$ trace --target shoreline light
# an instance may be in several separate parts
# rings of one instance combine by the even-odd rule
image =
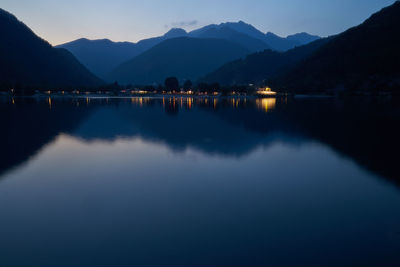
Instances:
[[[262,95],[270,96],[274,96],[278,94],[277,93],[273,91],[272,90],[271,88],[267,87],[263,88],[259,88],[259,91],[258,89],[257,94]]]

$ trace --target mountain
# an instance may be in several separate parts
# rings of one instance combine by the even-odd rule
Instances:
[[[114,69],[119,65],[137,56],[158,44],[166,40],[179,37],[205,38],[222,39],[234,42],[244,47],[251,52],[260,52],[266,49],[272,49],[278,51],[285,51],[292,48],[312,41],[319,37],[309,35],[305,33],[298,34],[284,38],[278,36],[270,33],[266,34],[258,30],[253,26],[242,21],[237,22],[231,22],[223,23],[218,25],[212,24],[187,33],[185,30],[177,28],[172,29],[164,35],[140,41],[138,43],[122,42],[113,42],[107,39],[97,40],[79,39],[72,42],[56,46],[68,50],[76,56],[80,61],[84,65],[90,70],[97,75],[104,78]]]
[[[11,14],[4,10],[0,9],[0,35],[3,39],[0,43],[0,88],[7,89],[14,86],[16,90],[22,87],[39,87],[43,88],[82,86],[93,86],[101,84],[100,80],[92,74],[74,58],[72,54],[66,50],[53,48],[50,44],[37,36],[24,24]]]
[[[173,28],[162,36],[142,40],[137,43],[125,42],[113,42],[107,39],[96,40],[80,39],[64,44],[57,46],[68,50],[76,56],[80,61],[85,66],[98,76],[104,77],[119,65],[137,56],[158,44],[166,40],[174,38],[182,37],[207,38],[222,39],[231,41],[241,45],[252,52],[262,51],[269,48],[265,42],[234,30],[228,27],[216,27],[216,25],[210,25],[197,33],[194,31],[188,34],[185,30],[178,28]]]
[[[224,85],[237,85],[258,84],[277,75],[279,73],[283,72],[309,56],[323,45],[329,41],[329,38],[325,38],[313,42],[307,45],[297,47],[285,52],[279,52],[270,50],[266,50],[262,52],[252,54],[243,59],[235,60],[224,65],[215,71],[208,74],[199,81],[211,83],[217,82]]]
[[[287,36],[286,39],[297,43],[303,45],[310,43],[317,40],[322,38],[316,35],[311,35],[307,33],[303,32],[301,33],[299,33],[292,35]]]
[[[295,41],[291,40],[289,40],[286,38],[281,37],[273,33],[269,32],[267,34],[266,32],[264,39],[263,39],[273,50],[280,51],[286,51],[297,46],[301,45],[301,44]]]
[[[83,38],[56,47],[67,49],[77,57],[80,61],[80,62],[97,75],[101,77],[111,69],[127,59],[136,55],[139,53],[135,43],[123,42],[113,42],[107,39],[95,40],[90,40]]]
[[[163,83],[166,77],[171,76],[176,76],[179,80],[190,79],[196,79],[210,71],[217,68],[225,63],[237,58],[243,57],[249,53],[247,49],[231,41],[220,39],[205,39],[184,37],[180,37],[164,41],[140,55],[125,63],[119,66],[109,75],[108,79],[122,83],[142,84]]]
[[[104,77],[120,64],[129,60],[135,57],[156,45],[167,39],[184,36],[188,33],[182,29],[172,29],[164,35],[159,37],[151,38],[140,41],[138,43],[124,42],[113,42],[107,39],[96,40],[80,39],[64,44],[57,46],[59,48],[65,48],[75,55],[80,61],[84,65],[94,73],[100,77]]]
[[[270,49],[278,51],[286,51],[295,47],[309,43],[316,40],[321,37],[311,35],[307,33],[301,33],[289,36],[285,38],[279,36],[270,32],[265,34],[253,26],[242,21],[238,22],[231,22],[223,23],[218,25],[214,24],[210,25],[204,27],[193,31],[188,34],[191,36],[196,37],[201,36],[205,33],[211,29],[219,29],[228,28],[236,32],[261,41],[267,45]]]
[[[183,29],[179,28],[173,28],[167,32],[164,36],[164,39],[169,39],[181,37],[187,36],[187,32]]]
[[[261,40],[239,32],[225,25],[221,26],[211,25],[206,27],[201,31],[197,31],[189,33],[189,36],[199,38],[208,38],[223,39],[231,41],[241,45],[247,49],[251,52],[255,52],[262,51],[269,48],[267,44]]]
[[[396,1],[393,5],[385,8],[373,15],[362,24],[336,36],[297,66],[287,73],[272,82],[278,89],[300,92],[322,92],[328,90],[334,90],[335,92],[343,90],[357,90],[398,91],[400,87],[400,2]]]
[[[244,22],[242,21],[238,21],[240,22],[230,22],[220,24],[231,28],[239,32],[258,39],[263,39],[265,36],[265,34],[256,28],[252,25]]]

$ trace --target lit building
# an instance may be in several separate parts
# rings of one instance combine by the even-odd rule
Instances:
[[[267,87],[263,88],[259,88],[259,91],[258,89],[257,94],[261,95],[270,96],[275,96],[277,93],[271,90],[271,88]]]

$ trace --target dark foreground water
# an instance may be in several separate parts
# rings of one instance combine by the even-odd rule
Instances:
[[[361,99],[343,101],[332,99],[215,99],[169,98],[85,99],[57,98],[25,99],[18,98],[0,100],[1,147],[0,154],[0,266],[290,266],[400,266],[400,210],[399,131],[400,113],[390,102]]]

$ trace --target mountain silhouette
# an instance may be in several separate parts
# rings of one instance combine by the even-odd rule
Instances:
[[[232,22],[222,23],[218,25],[214,24],[206,26],[197,30],[190,32],[189,35],[194,36],[200,36],[206,32],[211,29],[217,29],[228,28],[234,31],[248,36],[261,41],[266,44],[268,48],[277,51],[286,51],[295,47],[309,43],[316,40],[321,37],[311,35],[307,33],[301,33],[289,36],[285,38],[279,36],[270,32],[265,34],[253,26],[242,21],[238,22]]]
[[[264,41],[269,44],[269,45],[273,50],[280,51],[286,51],[297,46],[301,45],[301,44],[293,40],[289,40],[285,38],[279,36],[273,33],[269,32],[265,34]]]
[[[394,91],[400,87],[400,34],[400,2],[396,1],[393,5],[383,9],[372,16],[362,24],[335,36],[318,40],[306,45],[294,48],[284,53],[280,53],[268,50],[261,53],[252,54],[241,60],[237,60],[226,64],[217,70],[205,76],[202,80],[210,82],[219,82],[225,84],[269,83],[277,90],[305,93],[314,92],[336,92],[346,90],[359,90]],[[303,34],[288,37],[288,39],[295,39],[299,42],[305,42],[317,38]]]
[[[238,21],[240,22],[228,22],[220,24],[220,27],[228,27],[236,31],[247,35],[257,39],[263,39],[265,36],[265,34],[250,24],[246,23],[242,21]]]
[[[199,81],[211,83],[217,82],[224,85],[237,85],[258,84],[279,74],[289,69],[312,54],[315,51],[330,40],[329,38],[325,38],[313,42],[307,45],[297,47],[285,52],[280,52],[269,50],[249,55],[245,58],[236,60],[228,63],[222,66],[215,71],[208,74],[201,78]]]
[[[83,38],[64,44],[57,46],[58,47],[67,49],[77,57],[82,63],[84,65],[94,73],[100,77],[104,77],[119,65],[137,56],[165,40],[178,37],[185,36],[187,33],[182,29],[172,29],[164,35],[159,37],[151,38],[140,41],[138,43],[124,42],[114,42],[108,39],[94,40],[90,40]]]
[[[126,42],[113,42],[107,39],[97,40],[79,39],[75,41],[57,46],[68,50],[76,56],[87,68],[100,77],[106,78],[106,75],[119,65],[130,60],[162,42],[169,39],[181,37],[206,38],[222,39],[234,42],[246,48],[250,53],[263,51],[266,49],[271,49],[279,51],[285,51],[296,46],[299,46],[320,37],[313,36],[303,33],[286,38],[283,38],[276,35],[266,34],[258,30],[253,26],[242,21],[238,22],[228,22],[217,25],[213,24],[192,31],[188,33],[184,30],[179,28],[174,28],[162,36],[142,40],[136,43]]]
[[[13,15],[4,10],[0,9],[0,34],[2,37],[0,44],[0,89],[7,89],[14,88],[17,90],[31,88],[39,89],[62,88],[66,88],[78,86],[83,87],[100,85],[103,82],[95,76],[79,63],[71,53],[64,49],[58,49],[54,48],[47,42],[35,35],[26,25],[21,22]]]
[[[304,45],[312,42],[322,38],[316,35],[311,35],[305,32],[301,32],[303,33],[299,33],[287,36],[286,39],[292,41],[293,41],[299,44]]]
[[[334,37],[327,43],[289,72],[281,76],[272,83],[279,89],[300,92],[314,92],[352,90],[398,91],[400,84],[400,2],[396,1],[393,5],[385,8],[373,15],[362,24]]]
[[[181,37],[187,36],[187,32],[183,29],[179,28],[173,28],[170,30],[165,34],[164,33],[164,38],[169,39]]]
[[[250,52],[245,48],[233,42],[221,39],[202,39],[196,38],[182,37],[167,40],[159,44],[140,55],[127,62],[120,65],[109,75],[108,79],[122,83],[142,84],[163,83],[166,77],[175,76],[180,80],[189,79],[196,79],[205,74],[210,70],[216,69],[223,64],[237,58],[243,57]]]
[[[262,51],[269,48],[267,44],[261,40],[239,32],[227,26],[222,26],[220,27],[212,25],[213,26],[206,27],[204,30],[192,33],[189,33],[189,36],[199,38],[208,38],[223,39],[231,41],[241,45],[247,49],[251,52],[255,52]]]
[[[90,40],[83,38],[66,44],[58,46],[56,47],[64,48],[68,50],[76,56],[81,62],[84,65],[94,73],[101,77],[106,73],[108,73],[111,69],[127,59],[127,57],[133,57],[140,53],[137,48],[136,44],[125,42],[113,42],[107,39],[95,40]]]

